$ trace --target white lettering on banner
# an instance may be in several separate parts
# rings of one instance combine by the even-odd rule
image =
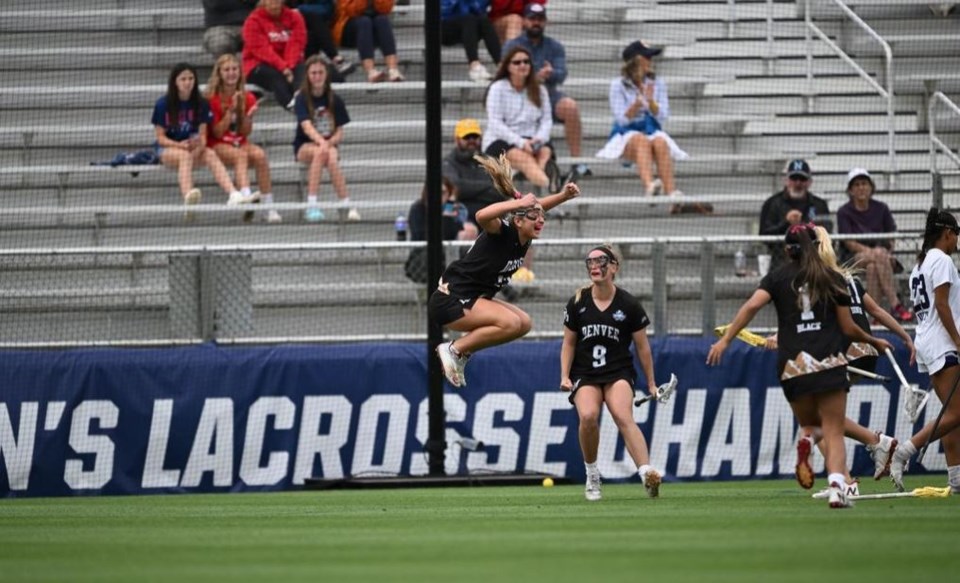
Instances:
[[[444,472],[449,475],[457,474],[462,450],[455,442],[463,436],[448,425],[462,423],[466,417],[466,402],[459,394],[444,393],[444,401],[445,419],[447,426],[445,433],[445,439],[447,446],[445,451]],[[415,437],[420,444],[426,446],[429,434],[429,400],[425,398],[419,403],[415,431]],[[426,450],[410,451],[410,458],[409,471],[411,475],[427,475],[429,470]]]
[[[334,396],[309,396],[304,398],[302,409],[300,429],[297,447],[297,452],[292,483],[296,485],[302,485],[305,479],[317,475],[314,469],[315,458],[319,453],[321,462],[321,476],[326,479],[338,479],[344,477],[344,467],[340,452],[342,447],[348,443],[352,405],[344,395]],[[324,434],[319,433],[324,415],[330,415],[329,430]]]
[[[719,474],[723,461],[731,461],[731,475],[736,476],[749,476],[751,467],[750,402],[750,390],[745,388],[728,388],[723,391],[714,419],[713,427],[707,442],[702,462],[701,477],[714,477]],[[730,439],[726,439],[729,433]]]
[[[47,403],[44,426],[44,430],[49,431],[54,431],[58,426],[66,407],[66,401],[51,401]]]
[[[676,473],[676,477],[692,477],[696,475],[697,467],[697,452],[704,416],[706,397],[706,389],[692,389],[686,391],[686,408],[683,414],[684,421],[673,425],[674,411],[677,399],[672,399],[664,404],[658,404],[658,409],[654,424],[650,456],[652,466],[666,470],[670,443],[679,443],[679,456]]]
[[[234,441],[233,400],[229,398],[209,398],[204,401],[202,413],[194,436],[194,440],[181,482],[182,487],[198,487],[205,472],[213,472],[213,486],[230,486],[233,482],[233,457]]]
[[[566,438],[568,426],[551,425],[554,411],[561,410],[570,413],[571,409],[567,393],[554,391],[549,393],[543,392],[538,392],[534,394],[533,408],[529,431],[525,470],[529,472],[541,472],[561,476],[566,474],[566,462],[546,462],[547,450],[550,445],[563,443]],[[576,414],[572,413],[574,420]]]
[[[796,459],[795,441],[796,437],[796,426],[793,413],[780,387],[771,387],[767,389],[761,426],[761,434],[755,476],[767,476],[773,474],[773,461],[775,453],[779,450],[778,469],[781,474],[793,471]]]
[[[0,402],[0,455],[3,459],[9,484],[10,490],[26,490],[29,484],[30,470],[33,464],[36,430],[39,406],[39,402],[22,402],[20,406],[19,427],[15,435],[11,418],[6,403]]]
[[[173,399],[158,399],[154,401],[154,405],[141,484],[142,488],[174,488],[180,483],[180,470],[165,470],[164,468],[172,418]]]
[[[524,402],[516,393],[488,393],[479,399],[475,405],[473,437],[485,443],[484,451],[472,452],[467,456],[467,467],[469,471],[492,471],[509,472],[516,471],[521,437],[514,428],[494,426],[497,414],[502,412],[502,422],[506,423],[520,421],[524,415]],[[491,448],[496,448],[498,452],[496,463],[490,461]]]
[[[600,440],[597,463],[602,475],[612,478],[626,478],[632,476],[637,470],[635,463],[623,447],[618,449],[617,445],[621,443],[618,439],[619,431],[608,411],[605,407],[600,422]],[[652,405],[648,402],[638,407],[633,407],[633,418],[635,423],[642,424],[649,422]],[[638,395],[643,394],[644,388],[638,389]]]
[[[85,471],[83,459],[67,459],[64,468],[64,481],[71,489],[94,489],[101,488],[109,482],[113,475],[115,445],[107,435],[90,435],[91,421],[95,419],[99,420],[99,429],[112,429],[117,427],[120,409],[110,400],[91,400],[81,402],[73,411],[69,442],[74,451],[79,454],[94,454],[93,468]]]
[[[401,395],[374,395],[361,405],[355,442],[351,475],[359,475],[369,473],[400,474],[408,431],[410,408],[410,403]],[[374,458],[379,425],[383,417],[387,418],[386,433],[384,441],[382,462],[378,464]]]
[[[240,479],[248,485],[260,486],[275,485],[285,478],[288,471],[289,451],[274,451],[269,453],[266,467],[260,466],[268,417],[274,417],[274,430],[287,430],[292,429],[296,415],[296,406],[288,397],[259,397],[248,410],[245,438],[240,467]]]

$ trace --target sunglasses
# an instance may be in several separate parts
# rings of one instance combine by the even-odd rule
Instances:
[[[809,180],[809,178],[803,176],[797,175],[792,175],[794,176],[789,176],[789,180],[795,182],[805,182]]]
[[[608,266],[611,262],[610,258],[605,255],[598,257],[589,257],[585,259],[585,264],[588,269],[590,269],[594,267],[598,267],[602,268]]]
[[[478,134],[469,134],[464,136],[460,139],[465,140],[478,140],[482,137]]]
[[[527,59],[522,59],[520,60],[514,60],[510,61],[510,64],[515,65],[529,65],[531,64],[531,60]]]

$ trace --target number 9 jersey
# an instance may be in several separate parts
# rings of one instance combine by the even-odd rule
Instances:
[[[948,325],[955,326],[960,316],[960,277],[951,257],[936,248],[928,250],[922,263],[914,267],[910,276],[911,299],[918,322],[915,339],[918,366],[921,372],[938,372],[928,368],[946,354],[957,350],[934,305],[935,289],[944,284],[950,284],[948,300],[953,319]]]
[[[599,310],[593,300],[591,287],[587,287],[567,302],[564,315],[564,325],[576,334],[576,347],[570,374],[571,380],[581,379],[581,385],[591,381],[598,383],[618,378],[627,378],[632,383],[636,375],[630,349],[634,333],[649,326],[650,321],[639,301],[629,293],[618,287],[610,304],[604,311]]]

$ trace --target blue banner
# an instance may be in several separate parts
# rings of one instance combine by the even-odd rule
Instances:
[[[0,496],[43,496],[287,489],[301,485],[305,479],[426,474],[427,352],[423,345],[398,343],[333,346],[223,347],[213,345],[160,349],[102,349],[0,352]],[[652,465],[666,471],[667,480],[774,478],[793,475],[796,424],[775,377],[775,354],[734,342],[718,369],[703,364],[711,339],[665,338],[652,340],[658,382],[665,382],[673,371],[680,378],[678,393],[666,404],[649,403],[634,410],[635,418],[649,442]],[[517,342],[477,353],[467,368],[468,387],[446,392],[447,473],[542,472],[581,480],[584,472],[577,436],[577,415],[559,390],[559,342]],[[898,381],[855,385],[848,398],[848,415],[866,426],[906,439],[914,430],[903,412]],[[608,413],[603,413],[599,465],[605,479],[635,479],[635,468]],[[847,440],[855,475],[872,474],[872,464],[863,448]],[[924,469],[943,472],[946,463],[938,448],[930,448]],[[910,382],[920,381],[901,348],[897,356]],[[934,397],[920,422],[933,419],[940,408]],[[461,447],[464,436],[484,443],[479,451]],[[881,359],[877,372],[895,378],[889,363]],[[815,457],[815,469],[822,470],[822,459]]]

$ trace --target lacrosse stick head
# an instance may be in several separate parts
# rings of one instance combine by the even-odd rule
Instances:
[[[677,386],[678,380],[675,374],[671,373],[670,380],[666,383],[659,386],[657,390],[657,401],[660,403],[666,403],[675,391]]]
[[[908,385],[900,389],[904,391],[904,409],[910,419],[911,424],[915,424],[917,421],[921,412],[926,405],[930,395],[929,391],[923,391],[916,385]]]

